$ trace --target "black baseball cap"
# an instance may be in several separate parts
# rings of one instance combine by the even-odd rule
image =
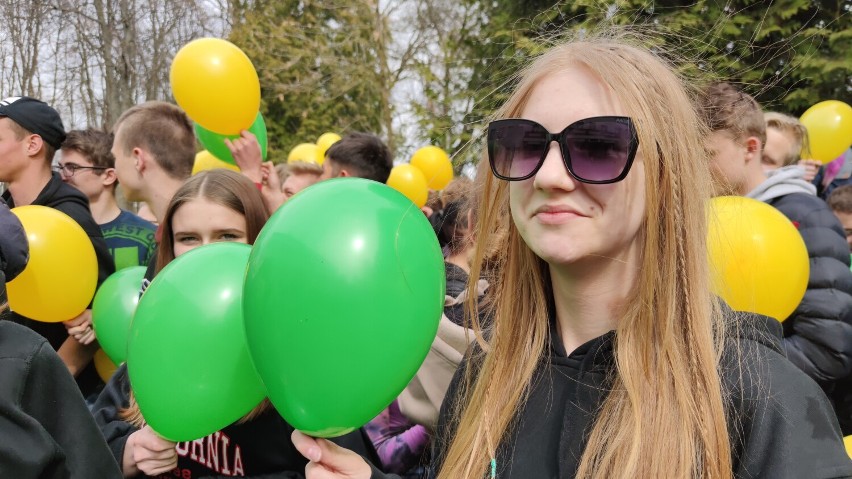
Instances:
[[[7,117],[12,120],[31,133],[41,136],[43,140],[53,147],[58,150],[66,137],[64,127],[59,114],[56,110],[40,100],[25,96],[11,97],[0,100],[0,117]]]

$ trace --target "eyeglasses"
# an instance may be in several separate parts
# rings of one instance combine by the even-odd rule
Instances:
[[[494,121],[489,124],[487,134],[488,155],[493,174],[498,178],[509,181],[525,180],[535,175],[546,158],[551,142],[557,141],[560,147],[564,164],[569,173],[578,181],[591,184],[608,184],[623,180],[628,173],[635,157],[639,142],[632,120],[628,117],[614,116],[601,116],[583,119],[569,125],[560,133],[551,133],[541,125],[533,121],[524,119],[506,119]]]
[[[68,178],[73,177],[75,173],[79,170],[90,170],[95,171],[104,170],[108,167],[87,166],[83,166],[72,163],[59,163],[55,166],[55,170],[59,172],[63,177]]]

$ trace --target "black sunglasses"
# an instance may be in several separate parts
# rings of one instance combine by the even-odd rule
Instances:
[[[493,174],[498,178],[509,181],[525,180],[535,175],[543,163],[553,141],[557,141],[560,147],[564,164],[569,173],[578,181],[591,184],[608,184],[623,180],[629,171],[637,151],[639,142],[632,120],[621,116],[601,116],[583,119],[569,125],[560,133],[551,133],[541,125],[533,121],[524,119],[504,119],[490,122],[487,133],[489,160]]]

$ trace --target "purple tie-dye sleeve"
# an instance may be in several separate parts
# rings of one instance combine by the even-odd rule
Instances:
[[[392,404],[366,425],[365,429],[373,444],[382,463],[384,472],[402,474],[419,465],[430,439],[428,432],[424,426],[411,423],[401,412],[395,399]]]

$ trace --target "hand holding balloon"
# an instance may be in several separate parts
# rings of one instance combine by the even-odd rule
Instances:
[[[240,169],[240,171],[255,183],[262,183],[263,177],[261,169],[262,161],[263,160],[260,145],[256,137],[250,131],[243,130],[239,138],[232,139],[224,138],[224,143],[228,148],[236,164]]]
[[[68,321],[63,322],[69,335],[83,345],[91,344],[96,338],[95,332],[92,326],[92,309],[86,309],[78,317]]]
[[[177,460],[176,443],[164,439],[157,435],[150,427],[146,425],[129,436],[126,442],[122,460],[122,469],[125,477],[132,477],[137,475],[141,472],[147,476],[155,477],[168,472],[177,467]]]
[[[268,133],[263,115],[259,111],[254,122],[247,130],[243,130],[237,134],[231,135],[225,135],[216,133],[206,129],[197,123],[195,123],[194,127],[196,135],[199,141],[205,149],[218,159],[226,163],[233,165],[237,164],[226,142],[241,139],[246,131],[255,137],[260,149],[260,158],[266,158],[267,154]]]
[[[331,479],[369,479],[371,475],[371,468],[360,455],[326,440],[313,438],[295,430],[291,436],[292,441],[297,450],[310,461],[306,467],[306,479],[322,478]]]

